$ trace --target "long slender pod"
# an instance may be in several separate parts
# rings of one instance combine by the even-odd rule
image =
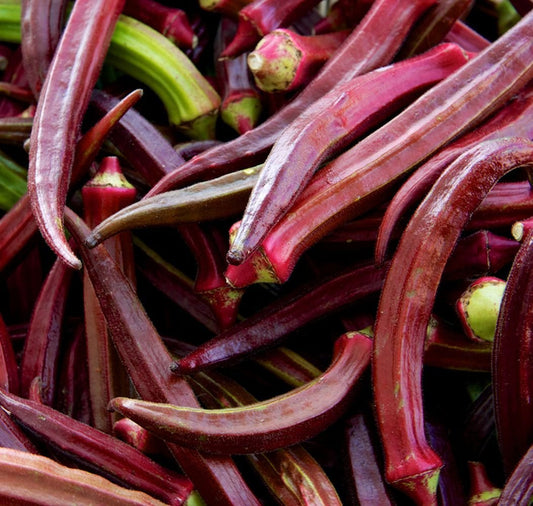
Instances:
[[[172,172],[158,183],[148,195],[163,192],[179,186],[216,176],[260,162],[286,126],[315,101],[336,85],[357,75],[387,64],[391,60],[410,28],[426,8],[434,2],[430,0],[377,0],[367,15],[339,49],[324,66],[319,73],[297,97],[259,126],[229,142],[223,144],[195,157],[186,164]]]
[[[171,373],[170,366],[172,359],[129,282],[112,259],[103,245],[92,249],[80,248],[83,260],[109,326],[110,335],[137,391],[145,399],[194,406],[198,405],[195,396],[184,380]],[[171,451],[202,496],[215,497],[217,504],[231,505],[236,504],[258,505],[259,503],[245,482],[232,460],[224,457],[209,457],[177,445],[171,445]],[[81,244],[89,231],[87,226],[73,213],[67,207],[66,222],[75,240]]]
[[[91,91],[95,84],[117,21],[124,4],[124,0],[102,0],[94,1],[82,0],[75,3],[42,87],[35,116],[30,142],[28,181],[28,190],[35,218],[42,234],[52,249],[70,266],[80,269],[81,263],[69,247],[63,228],[63,214],[72,168],[75,144],[80,130],[81,120],[89,101]]]
[[[163,439],[212,453],[229,454],[244,454],[268,451],[291,445],[310,438],[325,429],[343,413],[354,392],[354,386],[370,361],[371,342],[368,337],[358,333],[346,333],[335,342],[334,359],[327,371],[305,385],[265,401],[234,408],[207,409],[180,407],[175,405],[156,403],[126,398],[116,398],[111,401],[110,407],[143,426]]]
[[[519,461],[527,451],[533,440],[533,300],[533,281],[531,277],[531,267],[533,260],[533,232],[529,231],[523,239],[508,276],[503,299],[501,303],[494,341],[493,352],[493,386],[495,417],[499,444],[506,472],[510,474]]]
[[[373,363],[373,384],[377,419],[385,455],[386,477],[390,483],[404,491],[418,504],[425,505],[436,504],[436,492],[441,461],[428,444],[425,435],[421,387],[422,361],[427,329],[437,288],[446,262],[465,224],[474,210],[497,181],[512,169],[521,166],[533,167],[533,142],[520,138],[507,138],[482,143],[463,154],[444,172],[413,216],[404,233],[391,263],[380,298],[375,328]]]

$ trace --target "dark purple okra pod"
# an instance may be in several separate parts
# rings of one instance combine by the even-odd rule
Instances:
[[[113,479],[132,488],[140,490],[172,505],[179,505],[184,503],[192,491],[193,485],[187,478],[156,463],[129,445],[111,436],[92,427],[77,421],[59,411],[30,400],[24,399],[0,390],[0,403],[22,427],[29,431],[43,443],[48,445],[74,460],[80,467],[100,474],[109,479]]]
[[[217,454],[244,454],[268,451],[294,444],[315,436],[340,417],[352,399],[355,384],[366,368],[370,359],[371,342],[368,337],[357,333],[346,333],[336,341],[333,361],[327,371],[307,384],[268,400],[236,408],[207,409],[183,407],[178,405],[157,403],[125,398],[114,398],[109,406],[168,441],[172,441],[189,447]]]
[[[424,345],[433,304],[444,266],[465,224],[473,211],[497,181],[511,170],[521,166],[533,167],[533,142],[524,139],[506,138],[482,143],[463,154],[444,172],[413,216],[403,234],[387,275],[378,306],[374,342],[373,367],[373,383],[377,418],[386,460],[386,477],[389,482],[407,494],[418,504],[437,504],[436,493],[441,460],[428,444],[424,431],[421,380]],[[388,437],[392,430],[395,438]]]
[[[170,366],[172,359],[153,325],[127,279],[110,256],[103,245],[89,250],[83,247],[80,252],[107,321],[111,337],[137,391],[142,398],[160,402],[171,402],[182,405],[197,406],[196,398],[184,380],[171,373]],[[209,457],[177,445],[170,445],[171,452],[203,497],[216,497],[220,504],[232,505],[237,504],[258,505],[259,503],[247,485],[233,462],[229,458]],[[66,216],[69,229],[77,242],[81,244],[89,232],[88,227],[73,212],[69,211]]]
[[[493,348],[493,384],[494,404],[498,441],[501,451],[505,470],[508,475],[527,451],[533,437],[533,341],[531,337],[533,330],[533,314],[532,310],[533,284],[531,277],[531,263],[533,259],[533,231],[528,231],[522,239],[520,247],[509,273],[503,299],[500,307]]]

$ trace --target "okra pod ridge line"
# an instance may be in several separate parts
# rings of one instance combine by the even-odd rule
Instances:
[[[440,458],[428,445],[424,431],[421,389],[422,360],[427,329],[435,296],[445,264],[463,227],[475,209],[497,181],[512,169],[523,166],[533,167],[533,142],[522,138],[507,138],[483,142],[463,154],[442,174],[413,216],[403,234],[387,275],[378,306],[375,330],[372,369],[377,420],[385,455],[385,473],[388,481],[405,492],[419,504],[436,504],[436,490],[441,464]],[[387,436],[391,431],[396,435],[392,438]]]
[[[169,404],[154,403],[128,398],[115,398],[110,403],[110,408],[117,411],[166,440],[214,454],[243,454],[264,452],[291,445],[312,437],[326,428],[343,413],[354,392],[354,386],[370,361],[371,341],[367,336],[355,332],[342,335],[336,342],[333,361],[327,371],[303,386],[265,401],[235,408],[208,409],[180,407]]]

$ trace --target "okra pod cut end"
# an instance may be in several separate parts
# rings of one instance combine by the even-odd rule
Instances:
[[[460,320],[467,335],[471,338],[478,341],[493,341],[500,307],[506,285],[506,282],[498,278],[490,276],[486,276],[478,279],[472,283],[456,302],[456,309]]]
[[[254,128],[257,124],[262,111],[262,103],[258,96],[253,92],[247,93],[246,92],[239,94],[235,93],[235,96],[230,97],[221,104],[220,115],[222,120],[239,134],[241,135]]]

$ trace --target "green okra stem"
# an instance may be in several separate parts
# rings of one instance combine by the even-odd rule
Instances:
[[[498,180],[511,170],[521,166],[531,167],[533,163],[533,143],[525,139],[508,138],[481,143],[463,154],[444,172],[413,216],[403,234],[389,269],[381,295],[375,327],[373,363],[373,382],[377,420],[385,455],[386,478],[392,484],[407,494],[418,504],[436,504],[436,493],[441,462],[440,458],[430,447],[425,437],[421,384],[423,354],[428,325],[436,293],[445,264],[464,226],[471,214]],[[395,438],[387,437],[392,430]]]
[[[125,398],[116,398],[111,401],[110,407],[150,430],[164,439],[211,453],[228,454],[244,454],[268,451],[294,444],[312,437],[326,428],[343,413],[352,397],[357,381],[366,368],[370,359],[371,342],[368,337],[357,333],[349,333],[342,336],[336,341],[334,358],[328,370],[308,384],[266,401],[236,408],[209,410],[198,408],[189,408],[168,404],[155,403]]]

